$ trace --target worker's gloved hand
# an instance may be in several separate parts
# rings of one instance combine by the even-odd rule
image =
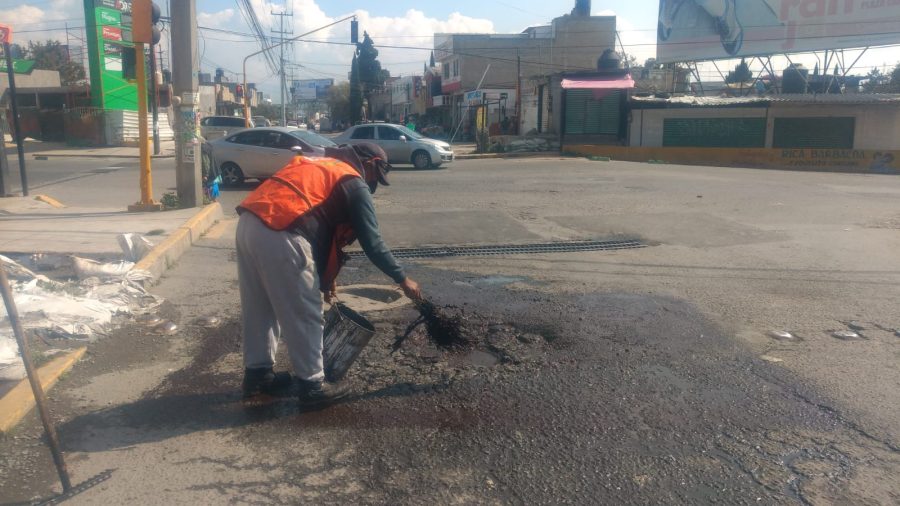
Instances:
[[[331,286],[324,294],[324,299],[326,303],[330,304],[334,304],[337,300],[337,291],[336,282],[332,282]]]
[[[421,290],[417,282],[408,277],[402,282],[399,285],[407,297],[415,301],[422,301],[422,295]]]

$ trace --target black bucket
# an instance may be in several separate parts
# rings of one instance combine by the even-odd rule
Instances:
[[[324,370],[326,378],[329,382],[335,382],[342,379],[359,355],[375,334],[375,327],[364,317],[343,304],[337,302],[325,313],[323,357],[324,361]]]

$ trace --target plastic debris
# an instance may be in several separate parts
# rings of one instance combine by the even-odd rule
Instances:
[[[134,311],[147,311],[159,305],[162,300],[146,291],[136,280],[140,280],[146,273],[133,270],[120,275],[118,269],[108,269],[116,275],[110,275],[103,266],[119,264],[103,264],[89,260],[70,257],[76,272],[81,265],[82,271],[78,279],[65,282],[55,281],[34,272],[8,257],[0,256],[0,260],[11,274],[11,287],[24,329],[45,339],[92,340],[109,332],[116,316],[128,314]],[[24,377],[24,370],[6,312],[0,312],[0,380],[17,380]]]
[[[76,275],[81,280],[93,277],[104,279],[109,279],[124,278],[127,273],[134,267],[134,262],[126,261],[122,261],[114,263],[103,263],[88,259],[73,256],[72,259]]]
[[[852,331],[842,330],[832,332],[832,336],[838,339],[845,340],[857,340],[864,338],[859,333]]]
[[[176,333],[179,329],[178,325],[173,322],[169,321],[165,321],[154,328],[154,331],[162,335],[172,335]]]
[[[201,317],[196,320],[196,325],[207,328],[215,328],[221,325],[221,319],[217,317],[213,316],[206,317]]]
[[[149,239],[139,234],[129,233],[117,235],[117,240],[124,254],[126,260],[132,262],[137,262],[153,249],[154,245]]]
[[[859,331],[866,330],[866,329],[865,325],[861,322],[854,320],[850,320],[852,321],[843,322],[848,328],[854,331]]]
[[[790,340],[795,340],[798,338],[790,332],[786,331],[771,331],[766,334],[770,337],[777,340],[789,341]]]
[[[154,327],[160,324],[164,321],[160,316],[153,314],[140,315],[136,320],[141,325],[149,327]]]
[[[766,355],[761,355],[759,358],[767,362],[774,363],[780,363],[784,361],[783,359],[777,357]]]

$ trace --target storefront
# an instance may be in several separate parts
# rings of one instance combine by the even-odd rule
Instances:
[[[629,90],[634,88],[634,81],[626,71],[563,74],[561,81],[562,127],[561,135],[563,143],[583,143],[623,145],[627,142],[627,107]]]

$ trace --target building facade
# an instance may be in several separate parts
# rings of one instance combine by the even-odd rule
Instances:
[[[616,35],[616,18],[612,16],[591,16],[576,12],[553,19],[549,25],[532,27],[516,34],[434,34],[435,58],[440,62],[443,99],[450,106],[454,124],[461,123],[473,129],[476,116],[466,98],[467,93],[477,91],[489,94],[517,89],[541,78],[568,71],[587,71],[596,69],[598,59],[606,49],[615,49]],[[517,131],[524,131],[520,124],[534,124],[537,120],[537,90],[521,90],[523,104],[518,115],[514,102],[507,104],[506,116],[510,117]],[[505,116],[489,111],[488,116]]]

